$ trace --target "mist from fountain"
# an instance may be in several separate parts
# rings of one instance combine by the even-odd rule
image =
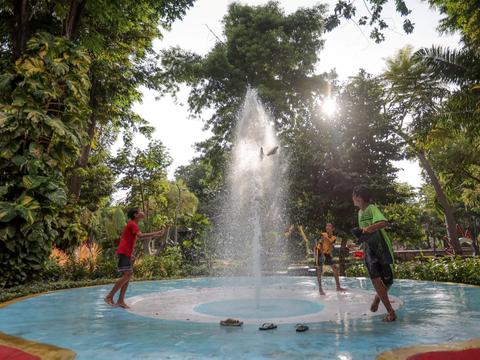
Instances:
[[[228,195],[223,203],[219,212],[221,230],[217,232],[221,251],[227,259],[246,261],[251,267],[255,285],[255,302],[258,309],[261,294],[261,272],[265,265],[264,261],[268,252],[283,252],[283,242],[285,230],[288,226],[285,215],[284,198],[286,193],[288,161],[279,147],[279,141],[276,136],[272,121],[259,100],[254,90],[248,90],[246,95],[244,104],[236,125],[235,135],[228,172]]]

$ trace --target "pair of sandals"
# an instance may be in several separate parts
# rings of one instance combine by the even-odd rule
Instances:
[[[275,329],[278,327],[272,323],[265,323],[258,329],[262,330],[266,330]],[[308,330],[309,329],[307,325],[305,324],[298,324],[296,325],[295,325],[297,333],[298,332],[303,332]]]
[[[220,325],[225,326],[239,326],[243,325],[243,322],[232,318],[229,318],[224,321],[220,321]],[[265,323],[258,329],[261,330],[269,330],[276,329],[277,327],[278,326],[272,323]],[[307,325],[305,324],[298,324],[296,325],[295,325],[297,333],[298,332],[303,332],[309,329]]]

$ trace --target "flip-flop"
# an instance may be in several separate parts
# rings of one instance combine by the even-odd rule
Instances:
[[[272,323],[265,323],[258,329],[262,330],[266,330],[275,329],[278,327]]]
[[[298,332],[303,332],[308,330],[309,329],[307,325],[303,324],[298,324],[296,325],[295,325],[297,333]]]
[[[243,322],[240,321],[232,318],[229,318],[224,321],[220,321],[220,325],[225,326],[239,326],[243,325]]]

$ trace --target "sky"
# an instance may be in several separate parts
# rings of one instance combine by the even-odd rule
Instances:
[[[413,34],[405,35],[402,28],[403,19],[395,12],[393,1],[389,1],[384,8],[383,16],[392,29],[385,32],[386,41],[378,45],[369,38],[370,27],[359,27],[352,22],[344,23],[333,31],[324,35],[325,43],[324,49],[320,53],[320,60],[317,70],[320,74],[335,69],[342,81],[357,74],[359,69],[363,69],[372,74],[379,74],[384,66],[384,58],[393,56],[396,51],[410,43],[415,49],[422,47],[429,47],[433,44],[454,47],[458,44],[459,36],[440,36],[436,31],[440,17],[437,12],[429,9],[428,5],[417,0],[406,1],[412,12],[409,18],[416,25]],[[149,122],[157,129],[153,137],[161,140],[168,149],[174,161],[168,172],[169,179],[173,179],[174,170],[179,166],[187,165],[195,155],[193,144],[206,139],[211,135],[208,131],[202,131],[203,121],[189,119],[187,106],[183,106],[188,96],[188,88],[183,86],[176,103],[169,95],[157,101],[155,99],[158,94],[147,89],[142,89],[144,96],[142,103],[134,105],[134,111]],[[207,54],[216,41],[215,35],[223,39],[221,21],[226,12],[230,1],[220,0],[197,0],[182,21],[175,21],[170,32],[164,32],[164,38],[153,43],[156,51],[176,45],[201,55]],[[395,165],[402,169],[399,173],[399,180],[418,187],[422,184],[418,162],[401,161]],[[280,0],[279,2],[287,14],[293,12],[299,7],[307,7],[315,5],[319,1],[307,0]],[[135,146],[143,149],[149,144],[142,135],[137,135],[134,141]],[[265,4],[267,1],[250,0],[241,2],[253,6]],[[357,1],[359,14],[368,14],[363,2]],[[328,5],[332,10],[337,0],[322,1]],[[119,140],[114,149],[122,145]]]

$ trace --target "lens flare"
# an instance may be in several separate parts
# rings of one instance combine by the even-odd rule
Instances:
[[[330,116],[336,111],[336,103],[334,99],[328,98],[322,104],[322,111],[325,115]]]

